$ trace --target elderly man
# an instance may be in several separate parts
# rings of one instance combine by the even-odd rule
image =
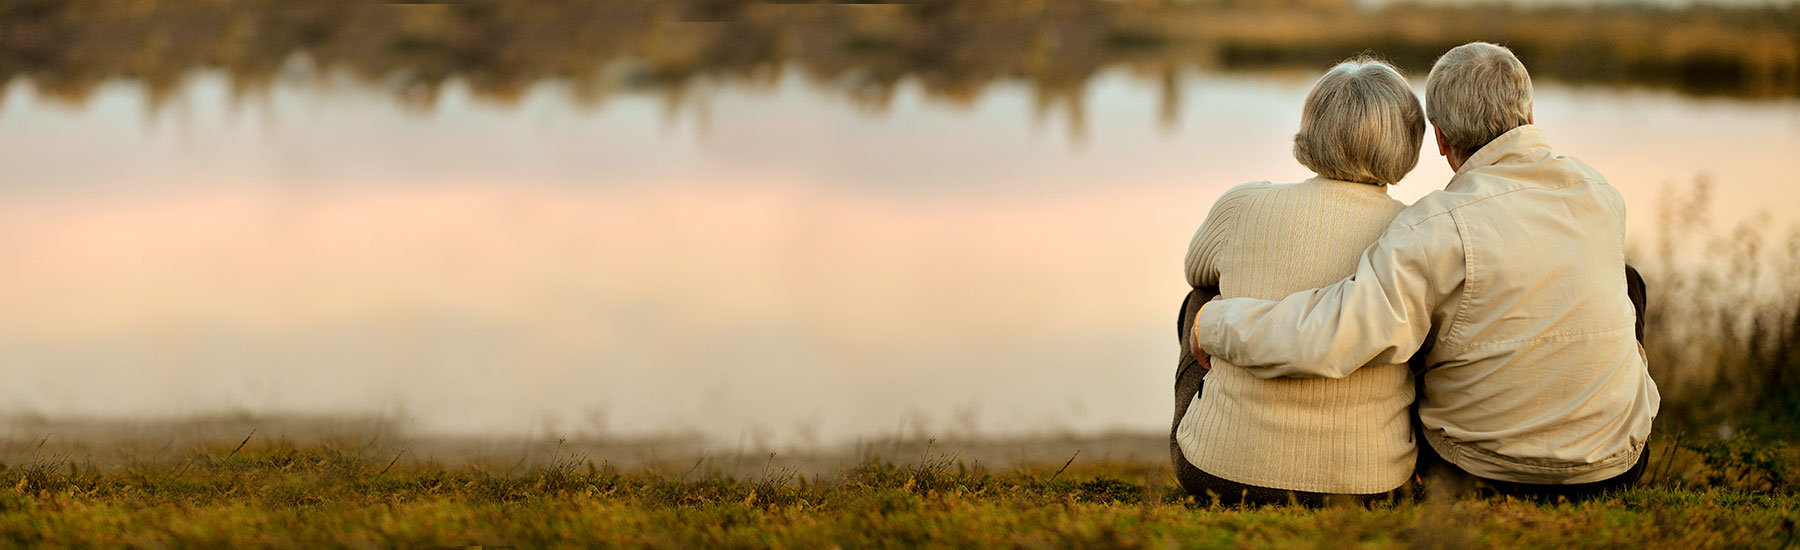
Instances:
[[[1423,368],[1417,411],[1426,444],[1459,475],[1472,475],[1505,493],[1582,495],[1636,481],[1648,457],[1644,450],[1660,400],[1640,345],[1641,283],[1623,262],[1625,208],[1621,196],[1597,171],[1576,159],[1555,154],[1532,118],[1532,86],[1525,68],[1508,48],[1477,42],[1451,49],[1434,64],[1426,83],[1426,110],[1439,150],[1456,173],[1447,185],[1404,210],[1360,258],[1355,275],[1326,287],[1296,292],[1278,301],[1238,298],[1209,302],[1197,313],[1189,340],[1196,358],[1210,353],[1260,377],[1343,377],[1363,366],[1400,363],[1412,358]]]

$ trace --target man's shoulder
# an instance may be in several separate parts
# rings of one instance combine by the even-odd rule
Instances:
[[[1392,225],[1410,228],[1414,228],[1435,222],[1446,221],[1446,215],[1470,203],[1472,199],[1468,194],[1445,190],[1436,190],[1401,210],[1394,220]]]
[[[1561,165],[1562,169],[1571,174],[1572,178],[1591,182],[1596,181],[1604,183],[1606,181],[1604,177],[1599,171],[1580,159],[1569,155],[1555,154],[1551,158]]]
[[[1522,191],[1558,189],[1574,185],[1588,184],[1612,193],[1610,185],[1598,171],[1577,158],[1561,155],[1547,155],[1534,162],[1483,167],[1454,176],[1444,189],[1431,192],[1401,213],[1396,222],[1403,221],[1414,225],[1467,208],[1484,206],[1505,207],[1488,202]]]

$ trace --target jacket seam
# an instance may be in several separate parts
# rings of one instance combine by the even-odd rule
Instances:
[[[1443,332],[1442,338],[1451,350],[1461,347],[1457,344],[1463,330],[1471,321],[1469,304],[1475,294],[1474,287],[1475,263],[1462,218],[1453,210],[1449,212],[1454,228],[1457,232],[1457,242],[1461,246],[1464,266],[1463,287],[1457,303],[1457,309],[1450,322]]]
[[[1490,195],[1474,198],[1465,203],[1459,204],[1446,208],[1441,212],[1434,212],[1406,225],[1410,227],[1416,227],[1436,217],[1452,214],[1457,211],[1476,204],[1513,193],[1537,189],[1548,190],[1558,190],[1577,185],[1605,181],[1601,179],[1588,176],[1554,186],[1524,187],[1502,191]]]
[[[1504,345],[1512,345],[1563,340],[1578,339],[1582,337],[1600,335],[1628,330],[1635,330],[1635,324],[1624,326],[1591,330],[1571,331],[1529,338],[1499,341],[1491,341],[1451,348],[1459,351],[1466,351]]]
[[[1476,276],[1475,247],[1471,246],[1465,224],[1458,212],[1463,209],[1488,200],[1535,188],[1524,187],[1508,190],[1473,199],[1465,203],[1448,208],[1444,212],[1436,213],[1419,220],[1415,227],[1431,219],[1441,215],[1449,216],[1456,231],[1463,258],[1464,266],[1463,288],[1457,304],[1457,313],[1452,316],[1449,324],[1444,330],[1440,339],[1448,350],[1461,350],[1474,349],[1473,345],[1456,343],[1465,327],[1471,322],[1468,315],[1469,305],[1478,288],[1475,282]],[[1595,181],[1593,177],[1583,177],[1560,185],[1539,187],[1535,189],[1558,190]]]

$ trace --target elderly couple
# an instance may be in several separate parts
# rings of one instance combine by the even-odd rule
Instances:
[[[1185,273],[1192,287],[1178,322],[1182,351],[1170,448],[1177,477],[1188,493],[1226,503],[1316,503],[1336,498],[1373,499],[1394,495],[1415,478],[1466,492],[1579,497],[1635,483],[1646,467],[1646,443],[1660,400],[1642,349],[1643,282],[1624,262],[1625,208],[1620,194],[1594,169],[1574,158],[1556,154],[1533,119],[1532,83],[1523,64],[1505,47],[1477,42],[1454,48],[1438,59],[1427,77],[1424,109],[1395,67],[1360,58],[1336,65],[1318,80],[1306,98],[1293,156],[1317,177],[1291,184],[1249,183],[1228,190],[1212,208],[1188,248]],[[1446,186],[1408,207],[1385,192],[1417,164],[1428,121],[1438,150],[1455,173]]]

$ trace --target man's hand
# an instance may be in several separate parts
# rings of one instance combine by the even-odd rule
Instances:
[[[1220,300],[1222,296],[1214,296],[1195,313],[1194,321],[1189,330],[1188,339],[1190,346],[1190,352],[1204,370],[1210,371],[1211,367],[1210,360],[1210,356],[1199,344],[1192,331],[1199,327],[1198,319],[1200,315],[1204,311],[1204,307],[1214,301]]]
[[[1211,367],[1210,362],[1210,356],[1197,345],[1192,348],[1191,352],[1196,359],[1200,367],[1206,371],[1210,371]]]

